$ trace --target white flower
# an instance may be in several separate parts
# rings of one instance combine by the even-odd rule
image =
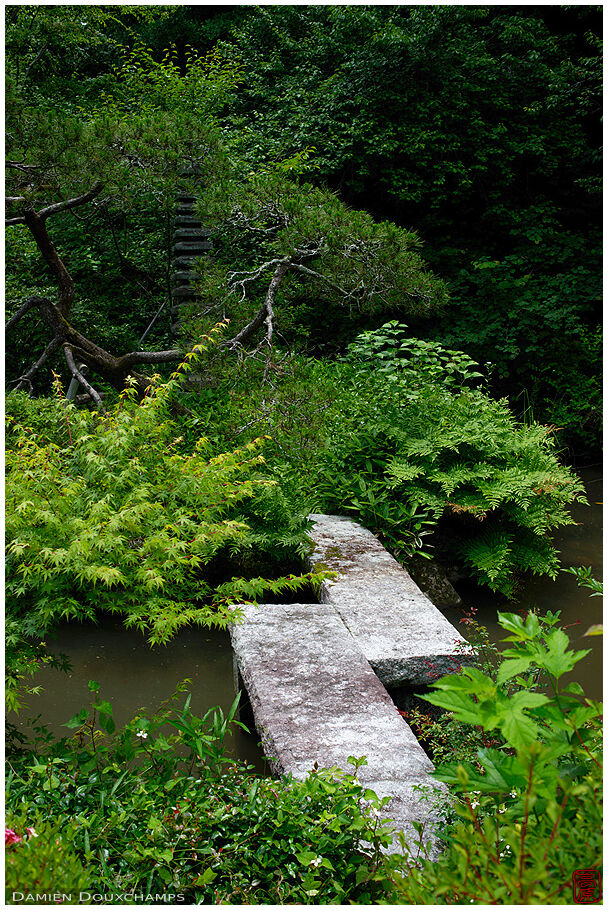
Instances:
[[[144,731],[138,731],[136,735],[138,737],[142,739],[144,739],[148,738],[148,733]]]
[[[517,797],[518,793],[519,792],[515,789],[512,789],[510,792],[510,796],[513,798]]]
[[[311,866],[316,867],[320,865],[322,861],[322,857],[317,857],[313,859],[312,859],[310,863]]]

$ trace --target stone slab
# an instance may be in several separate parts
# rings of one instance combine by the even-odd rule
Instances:
[[[289,773],[300,779],[316,767],[352,770],[348,756],[367,756],[367,763],[357,771],[360,782],[375,791],[379,797],[390,796],[390,801],[382,814],[410,838],[414,838],[413,822],[431,823],[435,818],[414,789],[417,785],[436,787],[445,793],[444,787],[428,777],[433,766],[334,608],[330,604],[243,605],[244,620],[230,629],[235,658],[243,684],[247,691],[255,722],[265,752],[275,773]]]
[[[200,219],[193,214],[186,215],[177,215],[174,220],[175,227],[182,227],[201,228],[202,226]],[[192,209],[188,210],[192,212]]]
[[[194,289],[189,285],[185,285],[174,288],[171,295],[175,298],[190,299],[194,299],[196,296]]]
[[[173,251],[176,256],[183,254],[198,255],[203,254],[213,249],[213,243],[209,240],[200,240],[200,241],[189,243],[191,242],[182,241],[175,243],[173,247]]]
[[[408,574],[370,531],[346,517],[312,514],[313,529],[308,533],[314,544],[314,551],[310,559],[312,565],[321,564],[338,573],[336,580],[323,581],[321,600],[334,607],[357,642],[365,656],[385,686],[425,686],[441,675],[457,671],[462,664],[473,662],[472,652],[466,641],[422,592]]]
[[[211,233],[209,229],[205,229],[201,227],[176,227],[174,231],[174,240],[183,240],[189,242],[193,242],[199,240],[207,240]]]
[[[172,276],[175,281],[182,282],[188,282],[193,279],[197,277],[197,273],[195,269],[189,269],[187,270],[179,270],[174,272]]]

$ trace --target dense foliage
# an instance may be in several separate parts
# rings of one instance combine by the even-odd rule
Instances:
[[[48,201],[49,186],[63,199],[101,179],[105,189],[81,221],[72,213],[57,215],[52,226],[56,242],[78,268],[77,318],[103,347],[131,348],[162,301],[166,283],[167,216],[171,203],[166,171],[184,156],[203,156],[211,188],[217,179],[217,139],[220,134],[232,160],[242,161],[241,174],[276,168],[338,191],[350,203],[419,233],[425,242],[425,256],[449,287],[452,304],[435,323],[417,323],[414,330],[492,366],[489,377],[493,391],[508,396],[513,406],[559,428],[559,439],[586,453],[597,445],[600,414],[599,246],[600,76],[599,7],[214,7],[127,7],[89,8],[85,17],[72,8],[13,7],[7,11],[8,148],[11,160],[22,163],[22,171],[9,169],[9,194]],[[296,345],[316,351],[340,348],[370,322],[349,325],[313,284],[298,293],[295,313],[283,321],[282,330]],[[17,302],[28,279],[19,263],[25,232],[21,228],[10,251],[11,301]],[[28,350],[19,337],[9,347],[11,377],[24,374]],[[156,347],[165,344],[169,309],[155,326]],[[112,316],[130,309],[123,336]],[[246,267],[241,253],[230,269]]]
[[[100,696],[98,683],[89,683],[95,700],[67,723],[75,735],[58,741],[39,729],[34,754],[14,746],[9,750],[7,790],[7,903],[13,903],[12,892],[61,891],[77,902],[79,892],[112,894],[114,903],[153,903],[153,894],[183,894],[186,903],[501,903],[518,904],[571,902],[571,868],[601,869],[601,705],[584,698],[581,686],[562,679],[587,652],[573,651],[555,613],[545,617],[498,614],[509,644],[493,667],[471,668],[438,680],[426,700],[448,711],[434,725],[426,719],[426,743],[435,750],[436,778],[450,784],[451,802],[439,804],[445,818],[440,832],[420,827],[418,842],[403,843],[404,853],[387,858],[380,849],[388,843],[388,829],[377,820],[381,802],[357,782],[358,759],[353,759],[353,774],[316,770],[303,780],[254,778],[249,767],[235,765],[225,753],[225,736],[234,719],[237,701],[226,716],[217,708],[200,719],[191,713],[188,698],[181,709],[169,701],[152,717],[143,711],[121,730],[115,730],[111,705]],[[425,860],[431,833],[444,842],[445,850],[436,862]],[[451,748],[441,759],[441,739],[448,731],[451,743],[460,743],[456,761]]]
[[[246,361],[238,370],[223,374],[220,363],[214,387],[192,402],[198,413],[196,427],[221,447],[241,443],[262,433],[269,436],[270,466],[288,491],[305,491],[314,510],[350,514],[381,536],[397,555],[407,556],[422,546],[498,591],[511,594],[524,571],[555,576],[560,565],[548,532],[572,521],[567,507],[574,499],[585,499],[581,482],[557,460],[551,435],[544,426],[516,422],[504,401],[495,401],[479,386],[480,370],[467,356],[436,344],[412,340],[403,326],[394,323],[360,335],[350,348],[346,362],[323,363],[299,358],[285,358],[275,363],[262,384],[260,380],[266,366]]]
[[[596,452],[600,416],[599,239],[600,44],[598,7],[469,7],[465,6],[74,7],[8,6],[6,18],[7,376],[7,706],[16,712],[37,693],[36,670],[66,664],[46,651],[44,637],[61,619],[94,620],[102,611],[117,612],[159,645],[185,624],[224,625],[239,619],[239,602],[279,596],[309,598],[320,576],[303,571],[309,511],[349,513],[381,537],[405,564],[417,550],[509,597],[526,572],[555,576],[560,566],[550,533],[571,521],[570,504],[584,499],[582,484],[557,458],[565,443],[586,455]],[[389,835],[376,817],[381,803],[352,774],[318,769],[303,780],[263,780],[226,757],[225,738],[238,706],[199,717],[171,703],[116,730],[111,706],[100,695],[66,724],[75,734],[59,741],[38,726],[31,742],[9,727],[7,901],[13,892],[110,892],[118,903],[155,903],[155,893],[180,893],[190,903],[568,903],[572,869],[599,867],[601,811],[600,707],[563,679],[586,653],[572,651],[556,616],[501,614],[509,645],[495,660],[439,680],[426,699],[434,708],[407,714],[453,794],[438,833],[446,848],[438,862],[425,861],[427,831],[398,858],[383,855]],[[180,313],[181,335],[171,333],[172,224],[177,190],[197,196],[197,215],[213,236],[214,253],[197,261],[196,300]],[[75,405],[65,401],[64,380],[77,380],[83,393]],[[580,581],[600,593],[588,570],[577,570]],[[199,166],[200,178],[182,173],[186,162]]]
[[[103,611],[123,613],[126,625],[145,631],[153,644],[165,642],[182,626],[191,624],[223,626],[239,618],[236,604],[301,588],[316,581],[315,573],[301,573],[301,558],[305,551],[305,516],[285,501],[274,479],[264,472],[260,438],[238,449],[210,456],[208,440],[199,436],[190,453],[181,451],[179,430],[169,416],[170,402],[197,358],[193,355],[169,381],[161,384],[139,405],[127,389],[109,416],[101,418],[57,401],[42,412],[52,414],[51,426],[63,424],[61,442],[45,440],[44,432],[19,423],[9,412],[10,439],[7,451],[7,628],[9,633],[8,692],[11,707],[18,707],[18,690],[38,661],[47,662],[45,655],[25,639],[43,637],[60,619],[93,620]]]
[[[289,157],[302,149],[312,149],[310,176],[329,183],[351,202],[420,231],[432,267],[447,280],[453,303],[439,323],[419,330],[494,366],[493,387],[501,394],[508,393],[521,411],[531,407],[541,419],[567,429],[562,438],[581,447],[595,446],[600,418],[600,350],[596,347],[600,320],[601,15],[598,7],[472,7],[436,6],[341,6],[267,7],[239,15],[226,44],[240,58],[247,77],[230,107],[233,125],[245,134],[244,151],[256,162]]]
[[[390,882],[381,851],[389,836],[377,817],[378,800],[356,780],[356,761],[352,774],[329,770],[315,771],[302,780],[260,778],[226,757],[224,739],[234,717],[236,702],[226,718],[218,708],[201,718],[192,715],[187,699],[182,709],[169,702],[152,717],[142,714],[115,732],[111,706],[99,696],[97,683],[90,683],[96,700],[67,723],[76,731],[73,738],[39,744],[34,760],[29,752],[10,755],[8,771],[8,826],[22,842],[11,839],[7,861],[7,903],[13,903],[12,891],[73,894],[72,903],[78,903],[79,892],[113,895],[112,904],[155,903],[148,895],[179,894],[178,904],[370,903],[383,895]],[[50,884],[47,871],[49,865],[55,876]],[[24,835],[28,827],[37,837]]]

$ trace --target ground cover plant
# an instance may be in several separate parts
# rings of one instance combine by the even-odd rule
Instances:
[[[113,904],[154,903],[154,895],[172,893],[186,904],[370,903],[382,898],[390,887],[390,875],[381,850],[389,835],[376,816],[380,802],[357,781],[355,762],[351,774],[329,770],[314,771],[303,780],[260,778],[225,754],[225,734],[235,721],[236,701],[227,716],[215,708],[202,718],[192,715],[188,702],[169,701],[153,716],[142,712],[123,728],[115,731],[110,704],[102,699],[97,683],[89,683],[95,699],[67,724],[74,732],[72,738],[35,744],[35,756],[29,751],[11,753],[8,764],[7,795],[7,903],[14,903],[11,893],[59,892],[73,895],[72,903],[78,903],[79,892],[113,894]]]
[[[178,692],[153,715],[143,710],[123,728],[115,730],[111,705],[103,699],[97,683],[88,684],[95,700],[66,723],[74,735],[58,741],[41,728],[27,750],[14,743],[9,750],[7,768],[7,903],[13,903],[12,893],[43,891],[48,885],[67,894],[111,893],[117,903],[153,902],[151,895],[172,892],[192,903],[291,903],[490,904],[571,903],[571,868],[601,869],[601,705],[585,698],[580,686],[562,679],[588,652],[573,651],[555,613],[542,617],[502,613],[498,615],[510,647],[500,652],[485,649],[483,669],[473,666],[437,680],[426,700],[446,712],[421,733],[437,748],[435,778],[450,784],[451,799],[435,802],[444,817],[441,828],[418,826],[419,839],[401,840],[403,853],[387,858],[380,848],[388,843],[389,829],[377,820],[382,803],[356,780],[361,759],[353,759],[353,772],[315,771],[302,781],[261,779],[225,754],[225,736],[236,715],[237,701],[225,717],[219,708],[197,718]],[[433,863],[427,859],[430,836],[439,837],[445,850]],[[461,744],[457,758],[443,747],[444,734]],[[433,806],[432,779],[419,795]]]
[[[597,7],[71,7],[9,6],[6,17],[7,381],[7,706],[15,711],[36,698],[36,670],[65,663],[48,655],[43,638],[60,619],[94,620],[100,611],[117,612],[159,645],[187,623],[224,626],[239,619],[238,602],[305,592],[320,576],[305,572],[307,514],[313,510],[348,514],[374,531],[403,562],[420,552],[508,597],[526,572],[555,576],[560,566],[550,534],[566,523],[583,486],[563,464],[565,443],[583,458],[596,452],[600,412],[599,241],[600,51]],[[454,795],[445,815],[445,851],[438,863],[425,862],[425,830],[400,861],[382,859],[387,833],[364,805],[380,806],[353,776],[318,771],[302,781],[260,779],[226,758],[223,743],[234,713],[194,718],[187,704],[139,716],[117,732],[110,706],[91,684],[95,703],[68,722],[74,736],[59,742],[40,728],[30,743],[9,726],[8,890],[100,890],[128,896],[180,889],[195,903],[565,902],[573,866],[597,869],[601,790],[598,706],[562,679],[583,655],[572,651],[556,617],[500,615],[511,646],[497,661],[439,681],[429,698],[439,715],[410,714]],[[198,215],[213,237],[213,254],[197,261],[196,300],[180,314],[181,336],[171,331],[172,227],[177,189],[195,194]],[[64,400],[71,379],[81,385],[76,407]],[[200,180],[179,176],[186,161],[198,165]]]

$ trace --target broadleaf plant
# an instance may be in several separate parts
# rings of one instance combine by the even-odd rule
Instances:
[[[498,613],[498,620],[510,645],[495,677],[470,667],[435,681],[432,693],[420,697],[484,734],[498,730],[501,739],[495,747],[477,747],[464,762],[441,761],[433,776],[449,785],[453,796],[450,824],[440,833],[446,848],[437,863],[417,860],[421,845],[406,845],[410,858],[399,886],[404,903],[500,903],[527,904],[570,903],[572,870],[578,868],[601,869],[602,705],[585,698],[579,684],[562,684],[561,679],[589,652],[572,650],[565,632],[558,627],[559,613],[549,613],[545,616]]]

